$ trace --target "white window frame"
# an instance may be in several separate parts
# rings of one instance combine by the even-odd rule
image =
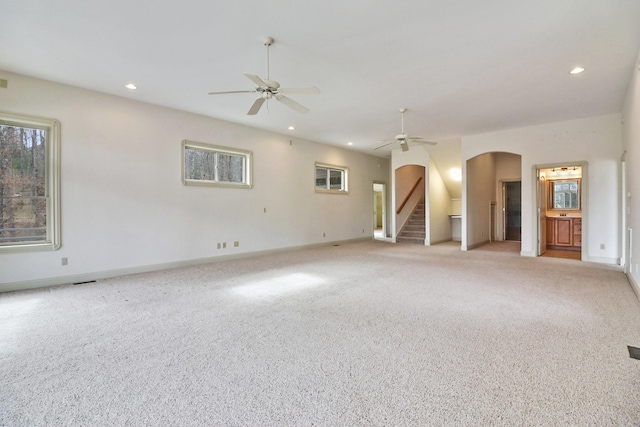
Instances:
[[[61,247],[60,206],[60,156],[61,126],[58,120],[27,115],[17,114],[0,111],[0,122],[4,125],[11,125],[21,127],[42,129],[46,131],[47,137],[45,149],[45,161],[46,165],[45,178],[45,196],[47,200],[46,217],[46,237],[44,241],[11,242],[4,243],[0,242],[0,253],[43,251],[57,250]]]
[[[319,193],[338,194],[349,194],[349,168],[345,166],[341,166],[318,162],[315,162],[313,171],[314,175],[314,180],[313,180],[315,192]],[[327,188],[321,188],[316,186],[316,182],[317,172],[318,168],[326,169],[328,176],[330,173],[330,171],[340,171],[343,177],[341,189],[331,189],[329,176],[327,178]]]
[[[181,147],[181,171],[183,184],[187,186],[204,186],[215,187],[238,188],[249,189],[253,187],[252,166],[253,161],[252,156],[252,151],[227,147],[187,140],[183,140]],[[187,179],[185,167],[185,152],[187,149],[192,150],[197,150],[243,157],[244,161],[243,182],[213,181],[209,180]]]

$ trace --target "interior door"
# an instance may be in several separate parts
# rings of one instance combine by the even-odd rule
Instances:
[[[521,181],[504,182],[505,218],[504,217],[505,231],[505,240],[521,241]]]
[[[540,175],[539,169],[537,172],[537,201],[538,227],[538,256],[543,255],[547,249],[547,220],[546,215],[547,205],[546,182],[545,177]]]

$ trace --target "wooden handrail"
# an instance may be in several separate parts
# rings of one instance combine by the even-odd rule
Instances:
[[[397,208],[396,214],[399,214],[402,210],[414,192],[421,181],[423,177],[419,177],[417,181],[413,186],[409,193],[405,198],[398,209]]]

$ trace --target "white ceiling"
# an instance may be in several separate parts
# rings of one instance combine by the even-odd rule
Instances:
[[[466,135],[620,111],[640,45],[640,0],[463,0],[447,1],[425,0],[315,0],[293,1],[112,0],[95,2],[83,0],[24,0],[4,2],[0,16],[0,69],[132,98],[382,156],[389,150],[372,151],[382,140],[400,133],[400,107],[406,107],[405,132],[442,142]],[[242,73],[251,73],[266,78],[266,50],[262,43],[265,35],[276,39],[270,50],[270,77],[289,87],[313,85],[321,89],[321,95],[289,95],[312,110],[304,116],[273,100],[257,116],[246,116],[256,94],[206,95],[208,91],[249,90],[254,86]],[[577,64],[587,69],[576,77],[568,73]],[[131,92],[123,87],[131,81],[140,89]]]

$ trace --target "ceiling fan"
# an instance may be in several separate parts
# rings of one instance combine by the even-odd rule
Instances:
[[[262,79],[256,75],[250,74],[243,74],[257,86],[252,90],[246,90],[215,92],[209,92],[209,95],[229,94],[238,93],[257,93],[261,96],[256,100],[248,111],[246,115],[256,115],[266,100],[274,98],[278,101],[303,114],[307,113],[309,109],[284,95],[285,94],[319,94],[320,90],[316,87],[282,88],[278,82],[270,79],[269,74],[269,48],[274,42],[273,37],[265,37],[264,41],[267,51],[267,70],[266,79]]]
[[[375,150],[379,149],[394,143],[399,143],[401,148],[403,152],[409,150],[408,141],[417,142],[429,145],[436,145],[436,142],[426,141],[423,137],[413,136],[404,133],[404,114],[407,110],[407,108],[402,108],[398,111],[400,111],[401,115],[401,134],[396,135],[394,139],[388,139],[382,140],[383,142],[390,141],[374,149]]]

